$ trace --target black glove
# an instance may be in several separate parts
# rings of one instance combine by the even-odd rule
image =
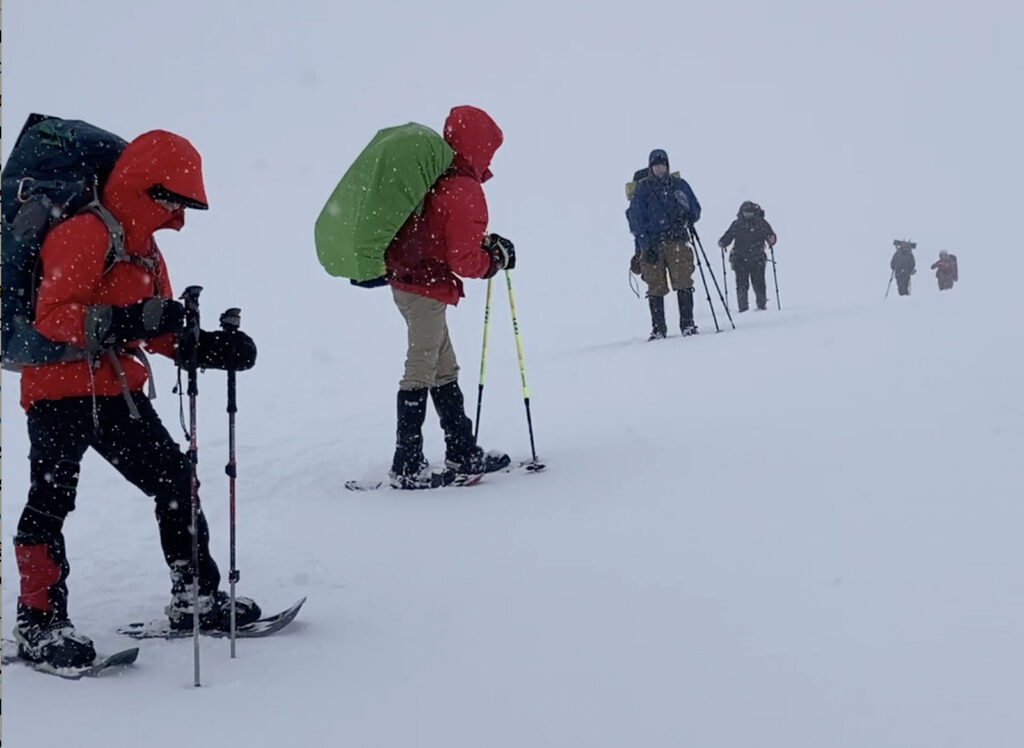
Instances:
[[[243,371],[250,369],[256,364],[257,348],[251,337],[241,330],[234,329],[223,331],[204,331],[200,330],[196,355],[198,367],[204,369],[209,368],[226,370]],[[178,337],[176,342],[175,359],[179,366],[187,367],[192,359],[192,349],[196,344],[195,336],[186,332]]]
[[[94,306],[89,308],[86,315],[86,348],[93,350],[138,340],[147,340],[171,332],[180,332],[184,326],[185,312],[183,304],[171,298],[151,297],[126,306]]]
[[[511,270],[515,268],[516,264],[515,248],[512,242],[494,233],[485,235],[481,247],[491,256],[491,268],[486,277],[491,277],[501,269]]]

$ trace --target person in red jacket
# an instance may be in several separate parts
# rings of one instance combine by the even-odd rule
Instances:
[[[510,463],[508,455],[496,451],[485,453],[476,443],[472,423],[465,413],[464,398],[458,383],[459,369],[446,322],[446,307],[456,305],[464,295],[462,278],[489,278],[502,269],[515,268],[515,252],[511,241],[487,232],[488,210],[481,184],[491,177],[490,164],[503,139],[502,131],[486,112],[472,106],[457,106],[452,109],[445,123],[443,136],[455,152],[451,168],[439,178],[425,199],[422,213],[410,216],[388,248],[385,259],[394,299],[408,327],[408,346],[405,367],[398,391],[396,447],[389,478],[396,488],[418,488],[438,485],[444,474],[433,472],[424,456],[422,432],[428,397],[432,399],[446,438],[446,470],[456,473],[481,473],[502,469]]]
[[[172,599],[166,610],[173,628],[193,628],[190,475],[189,460],[166,430],[143,390],[149,374],[138,348],[172,357],[196,354],[200,366],[244,370],[255,364],[256,348],[251,338],[237,330],[184,335],[185,309],[173,296],[165,262],[152,236],[157,229],[182,229],[186,208],[207,209],[200,155],[186,138],[159,129],[139,136],[124,148],[103,188],[100,201],[121,225],[127,261],[109,263],[110,238],[105,223],[91,211],[77,214],[49,230],[40,252],[41,274],[33,325],[44,337],[84,349],[82,359],[25,367],[21,374],[21,403],[27,413],[31,486],[14,541],[20,580],[15,637],[21,657],[61,668],[87,665],[96,658],[92,641],[76,631],[68,616],[68,563],[63,532],[64,519],[75,507],[81,459],[91,446],[129,481],[153,498],[164,557],[171,571]],[[219,590],[219,571],[209,552],[209,530],[201,513],[197,529],[199,549],[200,626],[225,629],[227,622],[226,594]],[[238,598],[237,623],[258,619],[261,611],[251,599]]]

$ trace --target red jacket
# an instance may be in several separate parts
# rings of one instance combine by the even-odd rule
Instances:
[[[410,217],[390,245],[385,256],[389,282],[395,288],[455,305],[464,294],[460,277],[484,278],[491,269],[490,256],[480,247],[488,224],[488,210],[481,184],[491,176],[488,168],[495,152],[503,140],[503,133],[486,112],[471,106],[460,106],[452,109],[445,123],[444,137],[455,152],[452,167],[438,180],[425,199],[423,214]]]
[[[102,191],[101,202],[123,226],[126,254],[154,259],[155,271],[151,273],[143,265],[132,262],[117,262],[107,270],[109,235],[101,219],[90,213],[79,214],[54,227],[47,235],[40,253],[42,268],[34,321],[35,328],[48,339],[83,346],[86,308],[93,305],[125,306],[152,296],[171,297],[172,291],[163,260],[152,234],[160,228],[180,229],[184,224],[184,209],[169,211],[149,197],[147,190],[158,183],[172,192],[206,202],[199,154],[185,138],[160,130],[145,133],[129,143],[117,161]],[[90,378],[88,360],[79,360],[24,368],[21,373],[21,406],[27,411],[34,402],[95,394],[101,396],[121,395],[121,388],[113,366],[104,355]],[[131,356],[118,357],[131,391],[140,391],[148,378],[144,366]],[[145,342],[147,351],[173,356],[174,335],[168,334]]]

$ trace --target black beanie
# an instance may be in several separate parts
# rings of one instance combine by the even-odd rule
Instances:
[[[666,151],[659,149],[651,150],[649,157],[649,167],[659,164],[669,165],[669,160]]]

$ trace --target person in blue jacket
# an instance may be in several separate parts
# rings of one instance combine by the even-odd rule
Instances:
[[[684,337],[698,333],[693,316],[693,293],[694,251],[691,242],[690,225],[700,219],[701,207],[689,184],[677,174],[670,173],[668,154],[663,149],[656,149],[650,152],[648,175],[638,182],[627,212],[627,218],[639,257],[641,276],[648,287],[647,295],[652,319],[652,331],[648,340],[663,339],[667,333],[664,300],[670,289],[675,290],[678,296],[681,332]]]

